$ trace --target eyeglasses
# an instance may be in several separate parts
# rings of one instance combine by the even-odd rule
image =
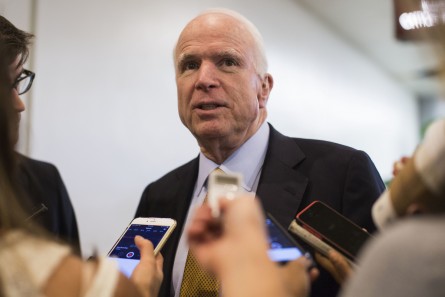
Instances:
[[[35,77],[35,73],[31,71],[24,69],[23,71],[13,84],[13,88],[17,90],[18,95],[21,95],[27,92],[31,88],[32,84],[33,81]]]

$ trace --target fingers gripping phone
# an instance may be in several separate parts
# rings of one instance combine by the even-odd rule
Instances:
[[[311,234],[329,246],[327,247],[321,247],[326,251],[330,245],[330,247],[334,248],[350,260],[355,261],[356,258],[359,251],[364,244],[371,236],[369,233],[356,224],[327,205],[319,201],[315,201],[297,214],[296,219],[303,229],[309,231],[308,234],[303,231],[297,226],[292,226],[296,233],[305,234],[306,240],[311,237]],[[310,240],[317,243],[319,249],[321,244],[315,239]]]
[[[140,254],[139,250],[135,244],[134,239],[137,234],[151,241],[154,247],[154,254],[156,255],[161,249],[176,226],[176,221],[169,218],[135,218],[125,230],[109,252],[108,256],[115,259],[119,266],[120,271],[129,277],[140,260]]]

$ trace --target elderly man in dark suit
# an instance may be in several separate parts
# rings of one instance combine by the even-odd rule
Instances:
[[[369,230],[374,230],[370,212],[372,204],[384,189],[384,185],[374,165],[366,153],[338,144],[322,141],[285,137],[266,122],[268,98],[273,86],[273,78],[267,71],[267,62],[260,34],[252,23],[237,13],[227,10],[210,10],[199,15],[188,23],[179,36],[174,54],[179,113],[181,120],[197,140],[200,148],[199,156],[146,187],[135,216],[171,217],[178,221],[177,229],[164,248],[164,282],[159,296],[187,296],[184,286],[189,277],[184,272],[189,262],[187,239],[184,232],[193,212],[204,200],[207,192],[206,181],[208,174],[216,168],[229,172],[241,172],[244,177],[244,189],[257,195],[266,211],[270,212],[286,228],[298,212],[314,200],[324,201],[359,225]],[[327,272],[321,270],[321,275],[313,285],[312,296],[335,296],[339,287]],[[216,296],[218,292],[210,294],[204,296]]]

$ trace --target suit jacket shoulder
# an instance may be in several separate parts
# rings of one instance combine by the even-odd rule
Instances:
[[[48,231],[71,245],[76,252],[80,254],[80,243],[76,218],[72,204],[64,183],[58,170],[53,164],[29,158],[19,154],[18,157],[18,170],[19,180],[24,196],[22,203],[30,216],[33,215],[34,220]]]
[[[194,183],[197,177],[199,160],[196,158],[166,174],[159,179],[149,184],[144,190],[138,207],[136,211],[136,217],[141,216],[149,216],[153,214],[159,215],[167,215],[172,216],[175,211],[171,206],[172,204],[176,207],[183,204],[188,210],[188,205],[190,201]]]
[[[271,212],[283,224],[287,226],[299,210],[315,200],[322,200],[360,225],[371,230],[375,228],[371,218],[370,210],[373,203],[379,196],[384,189],[384,184],[377,170],[368,155],[364,152],[350,147],[327,141],[287,137],[279,133],[271,126],[269,145],[262,171],[259,186],[257,193],[266,209]]]
[[[326,141],[287,137],[279,133],[271,126],[268,150],[263,166],[257,193],[265,210],[271,213],[284,227],[288,226],[298,212],[315,200],[323,201],[359,225],[371,232],[375,229],[371,215],[371,209],[374,202],[384,190],[384,184],[372,161],[366,153],[346,146]],[[328,297],[337,295],[338,285],[328,273],[320,268],[320,275],[312,285],[311,296],[321,296]]]

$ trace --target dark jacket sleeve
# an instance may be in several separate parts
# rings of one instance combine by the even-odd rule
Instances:
[[[374,164],[368,155],[362,151],[356,151],[351,159],[346,176],[343,199],[342,212],[346,216],[370,232],[374,232],[376,228],[371,216],[370,210],[376,200],[384,190],[385,186]]]
[[[19,179],[24,198],[22,204],[27,212],[35,222],[58,238],[71,245],[76,253],[80,254],[80,244],[78,228],[74,209],[62,178],[57,168],[52,164],[31,159],[24,156],[20,156],[19,163]]]

